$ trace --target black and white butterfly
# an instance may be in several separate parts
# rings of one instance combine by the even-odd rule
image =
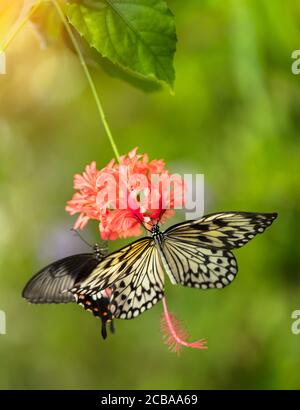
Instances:
[[[70,290],[71,289],[89,276],[103,259],[107,253],[107,249],[96,245],[93,247],[94,253],[76,254],[57,261],[47,266],[37,273],[26,285],[21,295],[31,303],[42,304],[63,303],[76,302],[87,310],[92,312],[95,316],[100,318],[102,322],[102,335],[105,340],[107,336],[106,326],[109,322],[111,332],[114,332],[113,319],[114,304],[113,295],[113,289],[107,289],[99,292],[95,295],[85,296],[73,294]]]
[[[135,317],[150,308],[164,296],[164,273],[166,272],[172,283],[202,289],[224,288],[233,281],[238,271],[237,261],[231,251],[244,245],[258,234],[263,232],[277,217],[276,213],[221,212],[208,215],[196,220],[192,220],[177,224],[162,232],[157,224],[152,225],[151,236],[142,238],[105,257],[92,271],[86,278],[77,283],[70,291],[79,298],[96,295],[114,285],[115,318],[130,319]]]

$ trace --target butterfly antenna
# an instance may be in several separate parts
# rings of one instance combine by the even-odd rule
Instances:
[[[74,231],[77,236],[87,245],[91,248],[93,248],[93,245],[92,245],[78,232],[79,231],[73,228],[71,228],[71,231]]]
[[[165,211],[165,209],[161,209],[159,216],[157,220],[157,224],[159,224],[162,217]]]

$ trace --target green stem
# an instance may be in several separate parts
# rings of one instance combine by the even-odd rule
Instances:
[[[0,48],[0,53],[1,53],[5,52],[7,48],[11,43],[17,35],[22,29],[36,10],[40,5],[42,1],[43,0],[39,0],[34,4],[30,10],[26,15],[20,22],[16,27],[10,34],[6,40]]]
[[[88,82],[95,100],[98,110],[101,119],[106,132],[115,155],[118,161],[120,156],[116,145],[109,126],[106,117],[99,97],[94,83],[80,48],[67,20],[64,13],[59,4],[56,0],[52,0],[52,2],[56,8],[59,15],[72,42],[75,49],[78,55],[81,64],[85,73]]]

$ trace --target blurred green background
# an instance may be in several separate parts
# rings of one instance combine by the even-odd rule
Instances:
[[[96,160],[99,169],[112,158],[113,154],[97,114],[94,102],[76,57],[62,44],[43,49],[31,27],[24,28],[7,51],[7,74],[0,77],[0,309],[6,312],[7,335],[0,335],[0,388],[169,389],[300,388],[300,337],[291,333],[291,312],[300,308],[299,235],[300,165],[300,77],[291,73],[291,52],[300,48],[300,1],[238,0],[220,1],[204,0],[170,0],[169,4],[176,17],[178,46],[175,62],[177,75],[174,97],[166,90],[145,93],[100,69],[91,70],[120,151],[126,153],[135,146],[153,158],[164,158],[171,172],[205,173],[205,212],[232,210],[279,212],[279,217],[271,228],[244,248],[235,252],[239,262],[239,275],[232,285],[221,291],[204,292],[167,284],[166,291],[170,309],[182,319],[193,339],[207,337],[208,351],[184,350],[179,358],[162,344],[159,322],[163,306],[159,304],[133,321],[116,321],[117,333],[103,342],[100,335],[100,323],[77,305],[31,306],[21,299],[21,291],[26,281],[44,265],[60,257],[87,249],[70,231],[74,219],[64,211],[65,202],[73,195],[72,179],[75,173],[82,171],[87,163]],[[1,33],[2,37],[17,16],[11,11],[2,18]],[[91,222],[84,235],[92,242],[99,240],[97,224]],[[182,220],[183,215],[178,213],[171,223]],[[110,244],[110,249],[119,248],[121,241]]]

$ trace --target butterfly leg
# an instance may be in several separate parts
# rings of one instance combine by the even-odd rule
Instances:
[[[113,335],[115,333],[115,329],[114,324],[112,319],[110,322],[110,331]]]

